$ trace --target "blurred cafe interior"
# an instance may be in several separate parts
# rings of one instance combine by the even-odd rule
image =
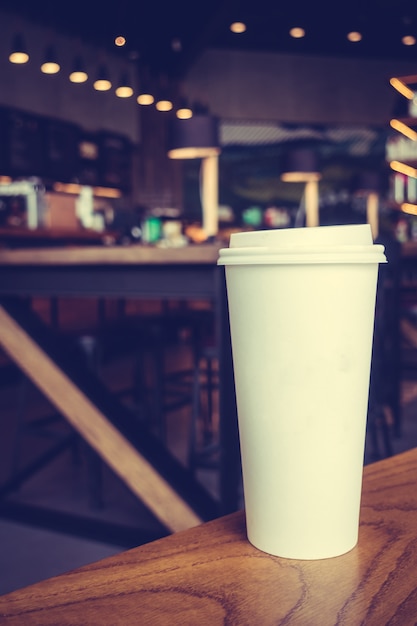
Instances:
[[[2,0],[0,7],[0,443],[0,545],[0,594],[242,508],[238,441],[227,314],[221,270],[215,265],[219,251],[237,231],[370,222],[374,240],[385,244],[389,264],[380,271],[365,455],[365,465],[417,446],[417,4],[409,0],[336,3],[328,1],[281,3],[264,0],[213,0],[209,3],[140,2],[121,0],[117,3]]]

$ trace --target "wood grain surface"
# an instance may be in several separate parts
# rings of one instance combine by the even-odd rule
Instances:
[[[0,598],[0,624],[9,626],[96,625],[267,626],[286,624],[301,626],[365,625],[370,626],[408,626],[417,623],[417,449],[365,467],[359,543],[351,552],[339,557],[318,561],[287,560],[271,556],[254,548],[246,539],[244,513],[236,513],[120,554],[80,569],[9,594]]]

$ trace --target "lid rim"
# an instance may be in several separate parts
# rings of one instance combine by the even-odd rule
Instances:
[[[370,245],[358,244],[348,244],[344,245],[284,245],[277,247],[266,246],[236,247],[223,248],[218,251],[220,255],[230,256],[243,254],[260,256],[266,254],[272,254],[276,255],[285,254],[312,254],[359,253],[372,254],[384,252],[385,248],[382,244],[374,244]]]
[[[218,265],[231,265],[302,264],[364,264],[387,263],[387,259],[384,253],[385,249],[383,245],[375,245],[373,246],[346,246],[341,251],[340,247],[336,250],[311,249],[305,250],[282,250],[255,248],[257,249],[224,249],[219,251]]]

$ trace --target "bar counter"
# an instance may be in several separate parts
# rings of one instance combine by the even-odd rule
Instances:
[[[193,626],[198,625],[276,626],[281,624],[303,626],[365,625],[370,626],[392,625],[407,626],[417,622],[417,448],[365,467],[359,541],[357,547],[343,556],[319,561],[286,560],[260,552],[247,542],[243,511],[231,514],[9,594],[0,598],[0,623],[5,626],[22,625],[96,625],[127,626],[140,624]]]

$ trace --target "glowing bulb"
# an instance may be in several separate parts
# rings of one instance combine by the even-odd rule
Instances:
[[[51,62],[46,62],[41,65],[41,71],[46,74],[55,74],[59,72],[60,70],[60,65],[56,62],[49,61]]]
[[[110,90],[112,85],[110,81],[106,79],[99,79],[94,82],[93,86],[95,90],[100,91],[106,91]]]
[[[171,101],[162,99],[157,102],[155,106],[158,111],[161,111],[166,112],[172,110],[173,106],[173,105]]]
[[[347,39],[351,42],[358,42],[362,40],[362,35],[360,32],[356,31],[352,31],[347,34]]]
[[[126,40],[124,36],[120,35],[116,37],[114,41],[115,45],[119,47],[123,47],[126,43]]]
[[[94,89],[98,91],[106,91],[111,90],[112,84],[109,78],[106,66],[104,65],[99,67],[98,76],[93,85]]]
[[[189,119],[192,117],[193,113],[191,109],[187,107],[183,107],[179,109],[178,109],[176,113],[177,118],[180,119]]]
[[[88,79],[88,75],[85,70],[83,62],[81,57],[77,56],[74,61],[71,73],[69,75],[69,80],[74,83],[85,83]]]
[[[78,71],[73,71],[69,76],[69,80],[74,83],[78,83],[78,84],[86,82],[88,80],[88,76],[86,72],[80,70]]]
[[[305,35],[305,31],[303,28],[299,27],[294,27],[290,29],[289,33],[291,37],[296,38],[303,38]]]
[[[133,88],[129,86],[120,86],[116,88],[115,92],[118,97],[123,98],[127,98],[132,96],[133,94]]]
[[[147,93],[142,93],[144,94],[139,94],[137,98],[137,102],[139,105],[146,106],[153,104],[154,100],[154,98],[152,95]]]
[[[247,27],[245,23],[237,21],[238,22],[233,22],[230,26],[230,30],[234,33],[239,34],[245,32]]]
[[[402,40],[403,45],[410,46],[412,46],[416,44],[416,39],[414,36],[410,35],[407,35],[403,37]]]
[[[12,52],[9,57],[9,61],[12,63],[17,64],[23,64],[27,63],[29,59],[29,55],[27,53],[23,52]]]
[[[29,58],[23,38],[21,34],[16,34],[13,39],[11,55],[10,53],[9,58],[9,62],[16,64],[24,64],[28,62]]]

